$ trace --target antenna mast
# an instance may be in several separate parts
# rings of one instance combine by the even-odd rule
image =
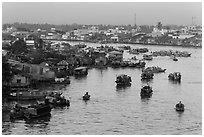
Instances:
[[[136,12],[134,15],[134,24],[136,28]]]

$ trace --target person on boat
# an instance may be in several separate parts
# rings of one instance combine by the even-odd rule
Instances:
[[[37,104],[41,104],[39,100],[37,100]]]
[[[17,102],[15,105],[15,109],[19,109],[20,107],[20,106]]]
[[[184,104],[180,103],[182,102],[180,100],[178,104],[176,104],[176,108],[184,108]]]
[[[54,92],[51,92],[50,96],[53,97],[54,97]]]
[[[88,92],[86,92],[85,96],[89,96]]]
[[[58,101],[61,97],[60,98],[61,94],[60,93],[56,93],[56,95],[55,96]]]
[[[45,104],[49,104],[49,98],[45,98],[44,102]]]
[[[21,107],[20,106],[18,103],[16,103],[13,109],[17,112],[19,112]]]

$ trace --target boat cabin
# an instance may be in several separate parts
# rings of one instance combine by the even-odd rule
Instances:
[[[116,85],[127,85],[131,84],[132,81],[130,76],[124,74],[120,74],[122,75],[117,76],[116,81],[114,81],[118,84]]]
[[[77,67],[79,68],[75,68],[74,71],[74,75],[77,76],[81,76],[89,74],[88,73],[88,68],[86,67]]]

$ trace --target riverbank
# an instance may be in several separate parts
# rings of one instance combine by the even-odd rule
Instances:
[[[178,47],[182,47],[197,48],[202,48],[202,46],[185,45],[177,45],[173,44],[161,43],[145,43],[129,42],[108,42],[102,43],[97,41],[96,43],[96,41],[82,40],[76,40],[60,39],[42,39],[45,41],[60,41],[75,42],[86,42],[90,43],[103,44],[135,44],[140,45],[138,44],[143,45],[151,45],[166,46]]]

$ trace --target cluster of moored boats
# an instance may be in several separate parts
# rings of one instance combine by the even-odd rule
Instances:
[[[148,67],[142,71],[141,78],[141,80],[145,80],[144,79],[148,80],[153,79],[154,73],[159,73],[167,71],[165,70],[167,69],[163,69],[157,66],[151,66],[153,67]],[[117,87],[126,86],[131,86],[131,83],[132,81],[130,76],[123,74],[122,74],[116,77],[116,79]],[[153,90],[151,86],[147,85],[141,88],[141,90],[140,94],[141,98],[150,98],[152,96],[153,92]],[[178,72],[173,72],[175,73],[171,73],[168,75],[168,79],[173,81],[177,81],[180,82],[181,78],[181,74]],[[184,111],[184,107],[183,103],[182,105],[178,104],[180,105],[176,105],[176,111]]]
[[[62,96],[62,93],[54,92],[50,92],[52,93],[42,93],[37,95],[39,96],[33,96],[29,98],[28,97],[30,96],[22,96],[25,98],[19,98],[20,96],[20,94],[15,98],[12,99],[25,100],[37,100],[37,103],[30,105],[24,106],[17,103],[15,105],[11,111],[10,116],[10,118],[14,120],[15,119],[23,119],[21,118],[29,119],[41,117],[46,115],[50,115],[51,109],[55,107],[62,107],[66,106],[69,107],[70,105],[70,100],[64,98],[66,97]],[[33,94],[39,93],[41,92],[33,91],[29,91]],[[25,90],[24,92],[26,92]]]
[[[49,93],[44,92],[40,92],[33,90],[26,91],[23,89],[22,91],[18,89],[18,92],[11,92],[8,98],[8,99],[15,100],[40,100],[41,102],[38,101],[38,103],[33,105],[23,106],[16,104],[12,110],[11,109],[10,118],[13,119],[17,119],[21,118],[30,119],[40,117],[47,115],[50,115],[52,108],[57,107],[62,107],[66,106],[69,107],[70,105],[70,100],[65,98],[62,94],[62,93],[53,92]],[[132,61],[111,61],[110,64],[113,67],[127,67],[144,68],[146,63],[145,64],[144,60],[152,60],[154,55],[155,56],[174,56],[173,60],[176,61],[178,60],[175,57],[188,57],[192,54],[185,52],[174,51],[176,52],[170,51],[161,51],[157,52],[153,52],[151,55],[145,54],[143,56],[143,60],[139,60],[135,57],[137,56],[132,57]],[[151,66],[153,67],[148,67],[142,70],[141,79],[142,80],[148,80],[153,79],[154,73],[161,73],[166,71],[167,70],[157,66]],[[130,76],[123,74],[116,77],[117,88],[118,87],[131,86],[131,84],[132,80]],[[147,85],[141,88],[141,90],[140,94],[141,98],[149,98],[153,95],[153,90],[151,86]],[[88,73],[88,68],[86,67],[79,67],[74,69],[74,76],[78,77],[79,76],[86,76]],[[132,49],[129,47],[120,47],[127,51],[131,54],[136,54],[149,52],[147,48]],[[70,84],[70,80],[68,76],[64,77],[56,77],[52,84]],[[181,80],[181,74],[178,72],[173,72],[168,75],[168,79],[173,81],[177,81],[180,82]],[[180,101],[176,106],[176,110],[179,111],[184,111],[184,106]],[[90,96],[87,91],[81,98],[85,101],[90,100]],[[100,47],[104,50],[111,50],[110,48],[106,47]]]
[[[21,88],[23,89],[17,88],[12,88],[11,92],[10,93],[7,98],[10,100],[16,100],[19,102],[20,100],[24,101],[37,100],[37,103],[32,105],[22,106],[21,105],[17,103],[11,111],[10,116],[11,119],[16,119],[23,118],[30,119],[40,117],[47,115],[50,115],[51,109],[55,107],[69,107],[70,105],[70,100],[65,98],[62,94],[63,93],[55,92],[39,92],[39,90],[35,90],[27,88]],[[74,75],[77,79],[79,77],[88,75],[88,68],[86,67],[79,67],[74,70]],[[70,80],[68,76],[65,77],[57,78],[54,79],[56,80],[51,83],[53,84],[70,84]],[[86,101],[90,99],[90,96],[87,91],[86,94],[81,98]]]
[[[131,54],[134,54],[145,53],[149,51],[147,48],[139,48],[135,49],[130,49],[127,51]]]
[[[152,55],[155,56],[169,56],[184,57],[190,57],[191,55],[192,54],[185,51],[176,51],[168,50],[170,51],[162,50],[160,51],[156,51],[152,52]]]
[[[10,114],[10,118],[11,120],[20,119],[30,119],[51,115],[50,111],[51,113],[52,108],[59,107],[69,107],[70,105],[70,100],[64,98],[66,97],[62,96],[62,93],[54,92],[52,92],[44,96],[44,99],[42,100],[37,100],[37,103],[30,105],[25,106],[19,105],[17,102],[11,111]],[[85,101],[90,100],[90,96],[87,91],[83,96],[82,99]]]
[[[113,61],[112,60],[111,65],[113,68],[122,67],[129,67],[140,68],[144,68],[146,63],[142,60],[138,60],[136,61]]]
[[[69,107],[70,105],[70,100],[64,98],[66,97],[62,96],[62,93],[55,92],[51,92],[51,93],[45,96],[44,95],[44,100],[41,100],[41,102],[38,100],[36,104],[25,106],[19,105],[17,102],[11,111],[10,114],[10,118],[11,120],[22,119],[32,119],[51,115],[50,111],[51,113],[52,108],[58,107],[62,107],[66,106]],[[90,100],[90,96],[87,91],[83,96],[82,99],[86,101],[89,100]]]

